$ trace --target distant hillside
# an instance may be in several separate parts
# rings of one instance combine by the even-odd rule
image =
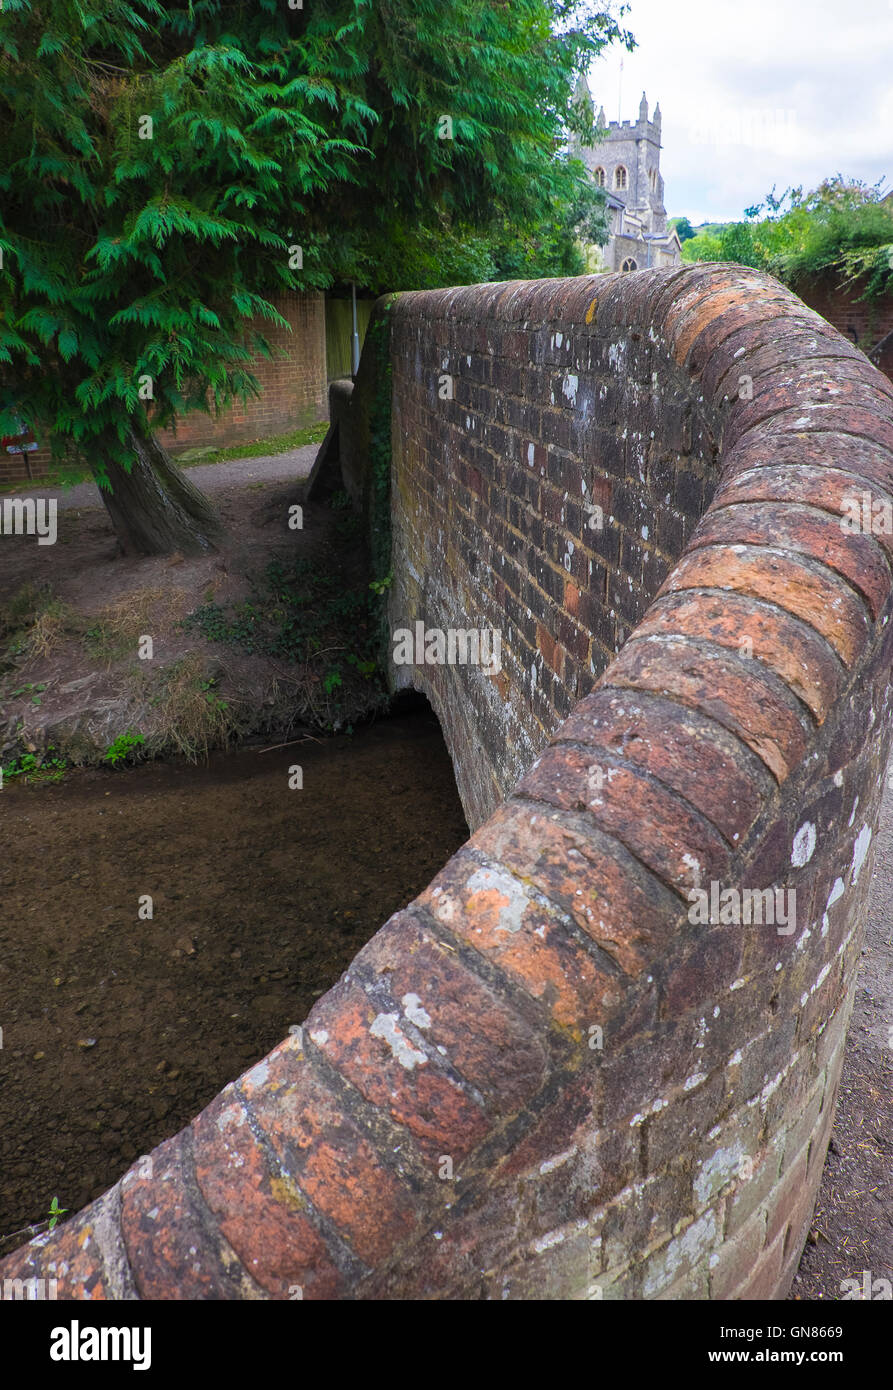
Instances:
[[[696,235],[713,235],[718,236],[734,223],[718,223],[706,222],[701,224],[691,224]],[[682,216],[668,217],[668,227],[674,227],[682,220]]]

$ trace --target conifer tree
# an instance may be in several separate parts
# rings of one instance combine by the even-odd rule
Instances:
[[[0,433],[14,432],[18,418],[48,432],[55,453],[90,463],[123,548],[144,554],[211,548],[220,534],[214,510],[159,446],[155,433],[191,409],[214,409],[257,391],[251,358],[272,353],[258,322],[283,323],[272,302],[285,289],[310,290],[351,279],[374,288],[398,288],[424,245],[430,258],[514,219],[519,226],[542,219],[556,202],[573,200],[578,174],[562,151],[574,82],[605,44],[623,35],[605,4],[557,0],[119,0],[3,0],[0,32]]]

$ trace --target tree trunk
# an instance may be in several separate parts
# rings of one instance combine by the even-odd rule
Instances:
[[[133,453],[131,468],[128,473],[116,462],[107,458],[105,463],[112,490],[101,486],[100,492],[123,550],[128,554],[150,555],[171,553],[196,554],[216,550],[225,531],[214,509],[205,497],[175,465],[154,437],[131,429],[130,440]]]

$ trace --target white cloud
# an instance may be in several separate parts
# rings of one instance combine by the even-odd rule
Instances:
[[[748,0],[746,7],[731,0],[686,0],[678,7],[661,0],[633,0],[623,21],[640,43],[633,55],[613,46],[589,74],[596,106],[603,103],[608,119],[618,119],[618,89],[622,81],[619,119],[635,120],[643,88],[647,92],[651,114],[658,99],[663,115],[661,168],[665,179],[667,209],[670,216],[686,214],[694,221],[740,219],[745,207],[761,202],[774,183],[779,193],[792,184],[811,188],[837,172],[873,183],[882,177],[893,179],[893,0],[857,0],[850,8],[834,0]]]

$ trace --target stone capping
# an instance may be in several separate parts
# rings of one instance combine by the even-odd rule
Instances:
[[[186,1128],[137,1163],[96,1203],[3,1261],[0,1279],[57,1278],[59,1298],[783,1298],[805,1241],[827,1145],[858,958],[880,792],[890,741],[891,535],[846,532],[839,522],[850,494],[893,506],[893,386],[833,329],[771,278],[736,266],[706,265],[629,274],[407,293],[394,304],[394,322],[449,320],[459,335],[512,324],[520,351],[526,325],[653,347],[656,371],[681,372],[718,445],[717,487],[705,513],[642,623],[520,783],[410,906],[387,921],[294,1034],[227,1088]],[[796,930],[790,935],[689,922],[692,858],[707,881],[758,889],[782,883],[797,890]],[[596,756],[617,773],[597,820],[587,813],[586,769]],[[749,663],[736,646],[745,627],[754,647]]]

